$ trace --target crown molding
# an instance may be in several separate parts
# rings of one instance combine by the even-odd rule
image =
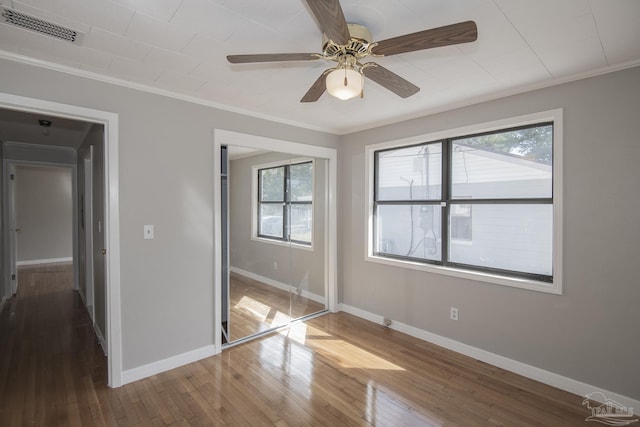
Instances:
[[[547,88],[640,66],[640,59],[574,74],[558,78],[553,78],[542,81],[492,93],[487,95],[472,97],[464,101],[450,103],[438,107],[422,110],[402,116],[379,121],[373,125],[365,125],[342,129],[330,129],[260,113],[245,109],[229,106],[221,103],[150,86],[100,74],[6,51],[0,49],[0,59],[4,59],[68,74],[110,84],[154,94],[251,117],[320,132],[341,136],[403,122],[508,97]]]

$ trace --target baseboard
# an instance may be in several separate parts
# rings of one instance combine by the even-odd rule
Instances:
[[[86,298],[84,294],[84,293],[81,288],[79,288],[75,290],[78,294],[84,306],[87,307]]]
[[[106,341],[102,333],[97,324],[98,323],[93,322],[93,328],[95,332],[98,342],[102,349],[104,353],[104,355],[108,357],[108,350]]]
[[[288,285],[263,276],[232,266],[230,267],[230,271],[248,278],[258,281],[287,292],[291,292],[292,287]],[[321,304],[326,304],[326,300],[323,296],[310,292],[306,290],[301,290],[300,295],[305,298],[312,300]]]
[[[72,262],[74,258],[70,257],[65,257],[63,258],[38,259],[36,260],[26,260],[16,262],[17,266],[20,266],[34,265],[43,264],[57,263],[68,262]]]
[[[617,402],[629,408],[640,408],[640,401],[593,385],[588,384],[527,364],[484,350],[393,320],[390,328],[414,337],[437,345],[523,376],[557,388],[583,397],[595,391],[600,391],[608,398]],[[346,304],[340,303],[339,310],[378,324],[383,324],[384,317]]]
[[[128,370],[122,372],[121,379],[123,385],[136,381],[191,363],[207,358],[219,353],[214,345],[209,345],[204,347],[178,355],[154,362],[135,368]]]

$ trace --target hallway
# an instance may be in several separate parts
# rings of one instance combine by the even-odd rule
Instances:
[[[8,301],[0,316],[0,425],[71,423],[72,419],[83,420],[96,404],[94,387],[104,387],[106,383],[106,359],[95,338],[88,314],[77,293],[72,290],[72,263],[58,263],[19,268],[19,288],[16,296]]]

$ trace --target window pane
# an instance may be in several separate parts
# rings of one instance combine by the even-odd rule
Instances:
[[[264,169],[260,170],[260,201],[284,201],[284,167],[277,167],[275,168]]]
[[[290,166],[290,201],[312,201],[313,183],[313,163],[309,162],[308,163],[296,164]]]
[[[377,157],[377,186],[376,190],[377,200],[439,200],[441,196],[441,190],[442,168],[441,164],[442,154],[442,143],[435,143],[390,150],[376,153]]]
[[[290,222],[291,226],[290,235],[290,239],[293,241],[306,242],[311,243],[312,223],[312,204],[290,204]]]
[[[466,241],[472,241],[472,205],[468,204],[455,204],[450,204],[450,225],[449,232],[451,240]]]
[[[449,249],[450,262],[552,276],[552,250],[553,208],[551,204],[522,205],[514,204],[499,205],[491,204],[474,204],[472,212],[472,239],[468,242],[456,241],[451,235]]]
[[[259,223],[260,227],[259,234],[262,235],[283,238],[283,207],[279,204],[260,204],[260,219]]]
[[[480,199],[485,198],[552,198],[552,149],[553,129],[551,125],[541,126],[454,140],[452,147],[452,197]]]
[[[376,253],[431,260],[441,260],[441,207],[437,205],[379,205],[377,211]]]

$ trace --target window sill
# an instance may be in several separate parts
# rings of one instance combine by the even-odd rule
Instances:
[[[397,267],[439,274],[477,281],[494,284],[541,292],[562,295],[561,283],[557,279],[552,283],[543,282],[527,279],[511,277],[488,273],[435,265],[427,264],[404,260],[398,260],[378,256],[366,255],[365,261]]]
[[[278,246],[287,247],[309,251],[313,252],[313,244],[309,245],[304,245],[296,243],[288,242],[253,236],[250,240],[254,241],[274,245]]]

